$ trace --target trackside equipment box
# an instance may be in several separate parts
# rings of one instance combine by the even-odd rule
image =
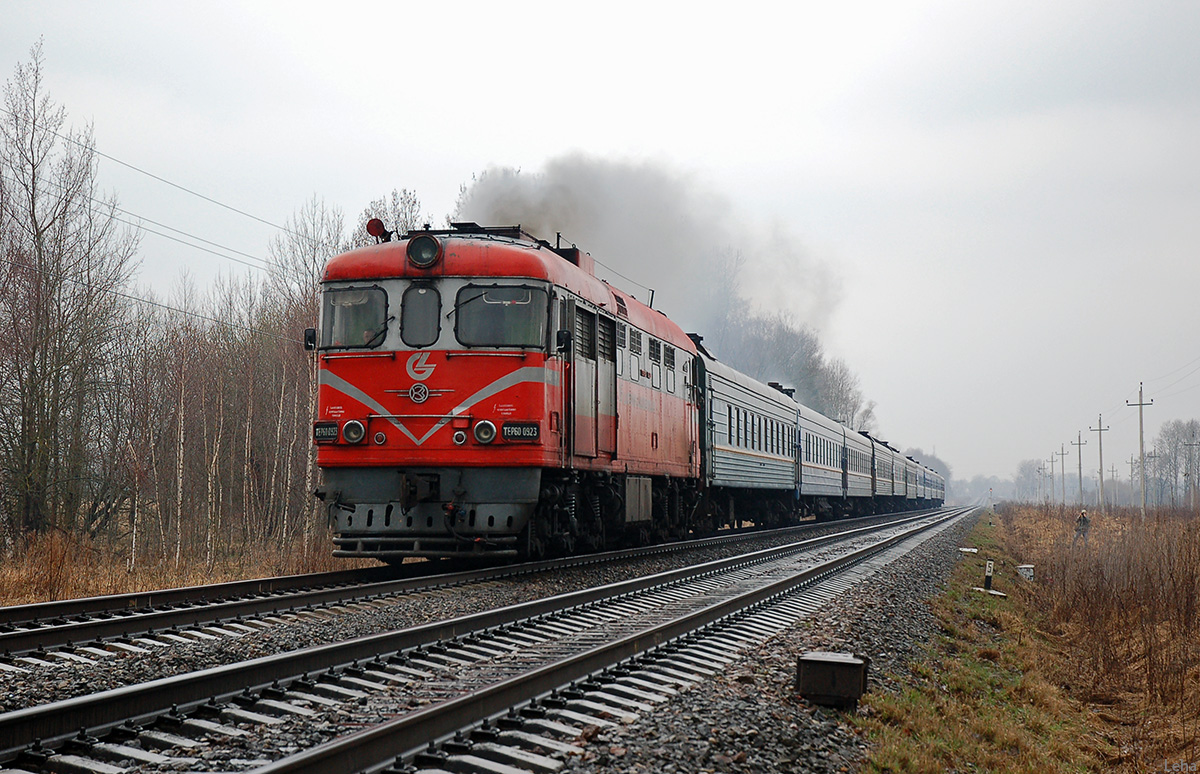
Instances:
[[[797,689],[803,697],[814,703],[851,711],[856,709],[858,699],[866,692],[870,659],[866,655],[814,651],[803,654],[798,658]]]

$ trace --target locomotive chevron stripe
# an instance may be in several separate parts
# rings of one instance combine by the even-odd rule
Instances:
[[[492,382],[465,400],[436,422],[432,428],[423,436],[418,438],[396,417],[364,391],[342,378],[326,370],[320,371],[319,384],[337,390],[377,412],[379,416],[388,420],[416,444],[420,446],[455,417],[461,416],[478,403],[518,384],[527,383],[558,385],[560,381],[558,371],[543,367],[522,367]]]

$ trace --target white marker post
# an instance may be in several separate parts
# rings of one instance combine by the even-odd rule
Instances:
[[[987,560],[985,568],[985,572],[984,589],[990,591],[992,587],[992,582],[994,563],[992,560]]]

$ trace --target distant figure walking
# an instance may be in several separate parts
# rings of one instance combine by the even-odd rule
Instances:
[[[1082,537],[1085,547],[1088,545],[1088,535],[1090,528],[1090,521],[1087,515],[1086,509],[1082,509],[1077,519],[1075,525],[1075,533],[1072,542],[1072,549],[1078,540]]]

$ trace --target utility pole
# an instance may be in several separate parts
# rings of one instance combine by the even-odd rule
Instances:
[[[1184,446],[1189,448],[1188,455],[1188,464],[1185,473],[1185,482],[1190,489],[1190,510],[1195,511],[1195,496],[1196,482],[1192,475],[1193,463],[1193,453],[1191,449],[1196,447],[1200,447],[1200,443],[1195,442],[1195,435],[1193,432],[1193,442],[1184,442]]]
[[[1113,503],[1115,507],[1118,504],[1119,500],[1119,493],[1120,491],[1118,474],[1115,465],[1110,465],[1110,480],[1112,481],[1114,489],[1113,494]]]
[[[1139,381],[1139,401],[1135,404],[1126,401],[1127,406],[1137,406],[1139,409],[1139,453],[1141,460],[1140,468],[1141,476],[1141,520],[1145,522],[1146,508],[1145,473],[1144,430],[1144,421],[1143,410],[1146,405],[1153,405],[1153,399],[1148,403],[1144,402],[1143,387],[1143,383]]]
[[[1081,447],[1087,443],[1081,440],[1081,431],[1077,431],[1077,442],[1072,442],[1072,445],[1077,447],[1078,467],[1078,484],[1079,482],[1078,497],[1079,503],[1082,507],[1083,501],[1082,456],[1082,451]]]
[[[1060,452],[1056,453],[1055,454],[1063,459],[1060,467],[1062,480],[1062,484],[1061,488],[1062,492],[1062,504],[1064,507],[1066,503],[1065,492],[1065,458],[1068,454],[1065,450],[1065,444],[1060,444]]]
[[[1104,512],[1104,486],[1103,471],[1102,434],[1112,429],[1104,426],[1102,420],[1102,415],[1098,415],[1098,428],[1089,428],[1090,431],[1097,432],[1099,441],[1098,445],[1099,455],[1099,473],[1098,510],[1102,515]]]

